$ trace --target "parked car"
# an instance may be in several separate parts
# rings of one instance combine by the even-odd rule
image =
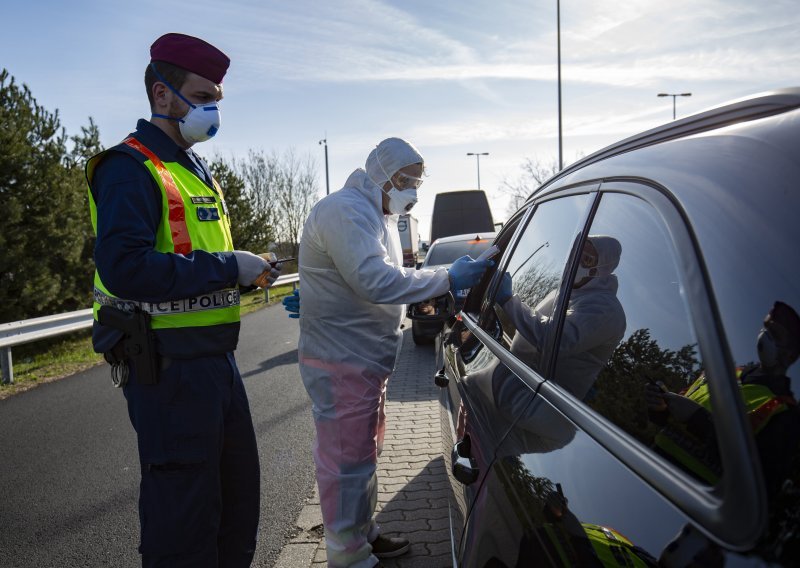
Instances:
[[[428,268],[449,267],[455,260],[467,254],[475,259],[490,246],[497,233],[491,232],[485,233],[471,233],[439,238],[430,245],[420,268]],[[417,345],[433,343],[435,336],[442,330],[442,321],[423,321],[417,320],[412,322],[412,338]],[[460,310],[468,291],[462,290],[455,292],[456,309]]]
[[[450,481],[450,513],[455,566],[747,566],[800,564],[800,411],[791,392],[800,388],[800,364],[782,373],[777,362],[790,362],[800,339],[791,311],[800,309],[800,87],[752,96],[676,121],[625,140],[580,160],[541,185],[495,237],[503,256],[469,294],[458,318],[446,318],[438,347],[436,382],[442,387],[443,449]]]

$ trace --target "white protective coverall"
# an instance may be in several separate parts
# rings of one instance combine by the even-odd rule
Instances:
[[[588,237],[598,254],[598,273],[587,283],[571,290],[567,311],[560,342],[554,381],[581,400],[586,397],[602,368],[606,364],[624,335],[626,327],[626,318],[623,308],[616,295],[618,287],[617,277],[611,273],[619,264],[621,252],[620,242],[612,237],[594,235]],[[553,290],[531,311],[515,294],[502,307],[519,330],[512,343],[512,352],[538,369],[539,347],[552,320],[553,306],[558,290]]]
[[[397,229],[397,217],[383,214],[381,187],[388,179],[377,163],[376,152],[389,177],[405,166],[424,161],[412,145],[396,138],[397,143],[381,144],[368,157],[366,168],[353,171],[342,189],[322,199],[313,208],[304,226],[299,253],[299,270],[301,291],[299,357],[301,376],[312,401],[316,432],[314,457],[326,538],[328,566],[370,567],[377,563],[369,544],[380,532],[372,517],[377,501],[376,462],[382,446],[385,416],[383,412],[387,379],[393,371],[402,338],[401,325],[406,304],[445,294],[450,288],[447,270],[421,271],[402,267],[402,252]]]

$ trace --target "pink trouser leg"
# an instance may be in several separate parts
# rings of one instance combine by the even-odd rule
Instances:
[[[378,536],[378,528],[373,519],[377,498],[377,457],[382,449],[385,430],[385,400],[387,377],[375,377],[361,369],[324,364],[316,360],[301,360],[301,369],[304,383],[312,400],[316,430],[314,457],[326,538],[328,562],[330,567],[372,567],[377,561],[371,553],[370,541]]]

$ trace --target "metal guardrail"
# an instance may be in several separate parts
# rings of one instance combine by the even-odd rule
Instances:
[[[270,298],[270,289],[274,287],[292,284],[293,290],[296,289],[297,285],[299,282],[299,276],[298,272],[293,274],[282,275],[277,278],[271,288],[264,289],[265,296],[265,300],[268,302]]]
[[[11,347],[71,332],[91,328],[93,320],[92,308],[72,312],[0,324],[0,365],[2,369],[2,383],[13,383],[13,368]]]
[[[93,324],[92,308],[72,312],[5,323],[0,324],[0,366],[2,370],[2,383],[13,383],[13,365],[11,347],[72,332],[91,328]],[[292,284],[294,290],[299,280],[299,274],[287,274],[279,277],[272,287]],[[270,301],[270,289],[265,289],[265,300]]]

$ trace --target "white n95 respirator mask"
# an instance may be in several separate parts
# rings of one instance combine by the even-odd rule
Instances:
[[[408,189],[401,191],[394,187],[393,187],[386,193],[389,199],[388,207],[390,214],[403,214],[410,211],[418,201],[417,193],[417,189]]]
[[[151,116],[179,122],[180,135],[190,144],[207,141],[217,133],[221,124],[221,116],[218,101],[196,104],[189,101],[160,74],[154,64],[151,61],[151,68],[159,80],[165,85],[178,97],[190,107],[186,115],[181,118],[155,113]]]
[[[208,140],[216,134],[221,124],[221,116],[218,103],[216,102],[199,105],[192,104],[187,102],[191,107],[188,113],[181,119],[179,119],[179,126],[180,132],[184,139],[191,144],[202,142]]]

